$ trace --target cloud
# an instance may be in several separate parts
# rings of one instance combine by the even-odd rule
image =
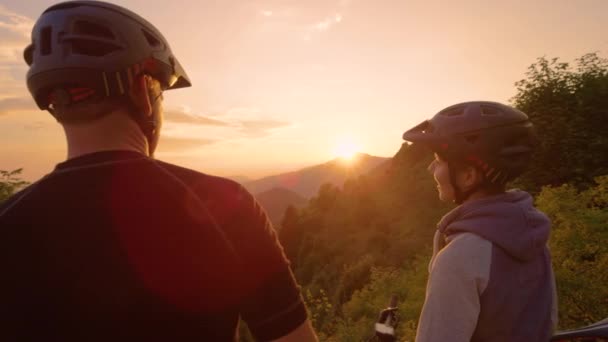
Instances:
[[[332,26],[342,21],[342,15],[340,14],[335,14],[334,16],[326,18],[323,20],[314,24],[312,29],[315,29],[319,31],[325,31],[329,29]]]
[[[19,100],[16,98],[27,97],[27,92],[24,81],[27,68],[22,56],[24,48],[30,43],[30,33],[34,24],[34,20],[14,12],[0,4],[0,100],[0,115],[6,114],[8,111],[33,109],[36,108],[31,99],[25,100]]]
[[[292,124],[288,122],[269,119],[261,119],[259,120],[246,120],[240,121],[240,126],[241,126],[239,131],[247,137],[253,138],[257,138],[266,136],[270,134],[273,130],[284,127],[288,127]]]
[[[343,18],[342,14],[338,13],[327,17],[322,20],[315,23],[307,27],[304,32],[303,37],[304,40],[310,40],[315,34],[319,34],[325,32],[329,30],[336,25],[342,22]]]
[[[167,110],[164,112],[165,120],[177,123],[184,123],[200,125],[213,126],[230,126],[230,123],[215,119],[203,116],[190,113],[188,109],[184,108],[180,109]]]
[[[14,12],[1,5],[0,6],[0,40],[2,43],[0,46],[0,64],[11,63],[22,63],[22,53],[24,48],[30,41],[30,33],[35,21],[32,19]]]
[[[234,107],[226,110],[225,114],[228,118],[239,119],[256,118],[260,116],[261,111],[258,107],[254,106],[242,106],[240,107]]]
[[[19,14],[10,10],[4,6],[0,4],[0,28],[6,28],[9,30],[17,32],[22,35],[27,37],[30,33],[34,24],[34,20],[28,17]]]
[[[212,144],[217,141],[212,139],[197,138],[193,138],[170,136],[166,136],[162,135],[159,141],[159,145],[158,146],[159,152],[182,152],[185,150],[190,150],[195,149]]]
[[[278,1],[274,3],[265,3],[263,7],[258,4],[247,4],[245,8],[252,14],[260,18],[258,30],[263,33],[276,32],[294,34],[305,40],[310,40],[315,36],[330,30],[338,24],[342,22],[344,12],[351,3],[351,0],[334,0],[332,1],[321,1],[312,6],[300,6],[292,2]]]
[[[31,111],[39,110],[38,109],[31,98],[19,97],[11,97],[5,98],[0,100],[0,116],[14,112]]]
[[[189,140],[194,144],[200,144],[201,139],[197,137],[205,137],[204,141],[211,142],[227,142],[236,141],[244,139],[255,139],[268,136],[278,129],[291,126],[290,122],[276,119],[256,106],[233,107],[225,110],[215,118],[192,114],[190,110],[187,106],[182,106],[182,108],[171,110],[166,113],[166,118],[163,131],[167,136],[177,139],[184,139]],[[186,141],[179,144],[186,144]]]
[[[267,10],[264,10],[260,11],[260,14],[266,17],[271,17],[273,15],[273,11]]]
[[[34,131],[42,129],[49,126],[47,122],[40,121],[36,121],[25,125],[22,127],[26,130],[30,131]]]
[[[247,138],[260,138],[270,135],[274,130],[285,127],[291,126],[290,122],[275,119],[270,115],[259,108],[255,106],[249,106],[245,107],[235,107],[227,110],[225,116],[227,121],[228,119],[241,135]]]

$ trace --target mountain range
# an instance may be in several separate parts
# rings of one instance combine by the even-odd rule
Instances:
[[[390,159],[362,153],[358,153],[350,159],[337,158],[325,163],[305,168],[299,170],[266,177],[256,180],[242,183],[256,198],[264,208],[275,227],[278,228],[286,208],[290,205],[297,207],[304,206],[311,197],[315,196],[321,185],[328,183],[341,187],[347,179],[354,178],[378,168]]]

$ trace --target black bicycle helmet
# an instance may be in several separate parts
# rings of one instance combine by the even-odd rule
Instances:
[[[432,118],[414,127],[403,134],[403,139],[410,142],[427,145],[443,159],[449,163],[457,161],[467,163],[479,169],[485,174],[487,183],[504,184],[522,174],[529,164],[535,141],[533,125],[526,114],[514,108],[500,103],[483,101],[475,101],[457,104],[443,109]],[[461,201],[466,198],[465,194],[457,194],[457,202]]]
[[[27,85],[39,108],[49,109],[49,94],[56,88],[70,88],[72,95],[93,92],[107,97],[124,95],[133,83],[136,76],[145,73],[158,80],[164,90],[191,86],[191,82],[172,52],[167,41],[153,25],[135,13],[116,5],[98,1],[70,1],[53,5],[43,12],[32,30],[32,43],[24,50],[24,59],[30,68],[27,74]]]

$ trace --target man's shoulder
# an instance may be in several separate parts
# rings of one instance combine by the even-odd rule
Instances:
[[[34,183],[22,189],[8,198],[7,200],[1,203],[0,204],[0,216],[5,212],[12,207],[17,203],[30,191],[35,187],[37,183]]]
[[[215,202],[219,201],[233,203],[253,200],[253,197],[242,185],[235,181],[227,178],[211,175],[191,169],[162,161],[155,160],[155,163],[164,170],[184,184],[204,201],[211,201]]]
[[[215,188],[221,188],[226,190],[239,191],[242,187],[239,183],[227,178],[212,175],[181,166],[158,160],[154,162],[163,169],[175,177],[190,185],[199,187],[203,185]]]

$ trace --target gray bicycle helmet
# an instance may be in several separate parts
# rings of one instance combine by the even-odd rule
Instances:
[[[27,86],[40,109],[49,109],[51,91],[57,88],[69,89],[73,99],[78,96],[93,93],[107,97],[124,95],[133,83],[136,76],[145,73],[158,80],[164,90],[191,86],[191,82],[172,52],[167,41],[153,25],[133,12],[116,5],[98,1],[70,1],[53,5],[43,12],[32,30],[32,43],[24,50],[24,59],[30,68],[27,74]]]
[[[443,109],[432,118],[414,127],[403,134],[403,139],[410,142],[426,145],[449,163],[457,161],[466,163],[475,167],[484,172],[486,183],[500,184],[504,185],[524,172],[529,163],[535,142],[533,125],[526,114],[514,108],[500,103],[483,101],[476,101],[457,104]],[[462,194],[454,185],[454,178],[450,168],[450,174],[456,194],[456,202],[461,202],[473,193]]]

